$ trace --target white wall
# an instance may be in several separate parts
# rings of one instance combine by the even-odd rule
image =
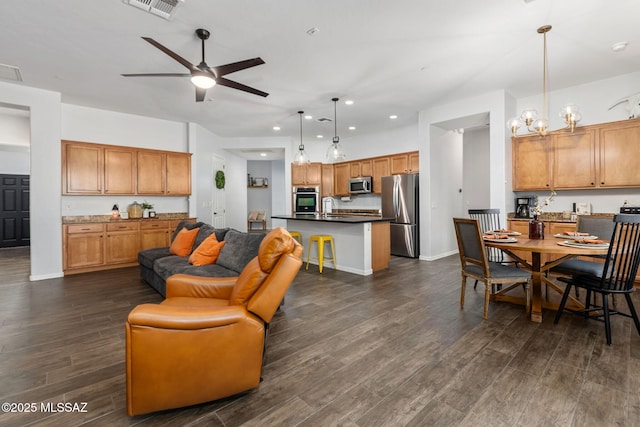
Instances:
[[[489,128],[478,128],[465,131],[463,138],[463,200],[465,213],[469,209],[479,209],[490,208],[490,193],[489,189],[490,175],[490,169],[485,166],[490,163],[489,136]]]
[[[189,152],[187,127],[186,123],[170,121],[67,104],[62,104],[62,139],[95,143],[183,152]],[[121,211],[126,212],[127,206],[135,201],[139,202],[146,201],[153,205],[156,213],[190,212],[188,197],[134,196],[61,196],[62,216],[87,215],[103,215],[110,214],[113,205],[118,204]]]
[[[31,148],[30,211],[30,227],[31,281],[62,276],[62,229],[60,217],[61,206],[60,201],[61,152],[60,148],[61,124],[61,98],[60,93],[31,88],[25,86],[0,82],[0,103],[4,103],[28,108],[30,112],[30,142]]]
[[[28,175],[30,172],[29,160],[30,156],[30,122],[28,110],[0,106],[0,174],[7,174]]]
[[[622,104],[610,110],[611,106],[620,99],[640,92],[640,72],[638,72],[555,91],[549,93],[549,110],[550,130],[564,128],[564,123],[558,113],[564,104],[573,103],[579,105],[583,119],[578,125],[588,125],[628,119],[628,113]],[[626,199],[631,204],[640,206],[640,189],[565,190],[560,190],[553,203],[545,210],[553,212],[559,212],[571,209],[574,202],[587,202],[591,204],[593,212],[608,213],[617,213]],[[517,113],[528,107],[535,107],[540,113],[542,106],[542,96],[530,97],[517,99]],[[536,195],[541,198],[547,197],[549,192],[518,192],[519,195],[529,194]],[[514,211],[513,201],[507,206],[509,211]],[[512,199],[517,195],[513,192]]]
[[[504,91],[497,91],[420,112],[419,125],[420,151],[420,199],[421,209],[420,213],[421,259],[431,260],[457,252],[457,244],[454,236],[451,216],[447,216],[445,207],[449,206],[454,195],[441,191],[441,185],[449,185],[443,179],[448,178],[448,171],[442,168],[452,162],[449,152],[443,150],[435,143],[445,132],[437,128],[438,123],[488,113],[490,118],[489,133],[489,163],[485,166],[490,170],[489,183],[489,206],[499,208],[505,213],[506,187],[506,148],[510,138],[506,134],[505,121],[505,106],[510,102]],[[462,152],[456,162],[462,165]]]

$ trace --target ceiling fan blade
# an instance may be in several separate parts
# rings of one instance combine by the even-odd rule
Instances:
[[[192,74],[184,73],[144,73],[140,74],[121,74],[121,76],[128,77],[190,77],[191,75]]]
[[[236,89],[257,95],[264,97],[266,97],[270,94],[259,90],[227,79],[222,77],[217,77],[216,81],[218,85],[224,86]]]
[[[202,88],[196,87],[196,102],[203,102],[205,98],[206,93],[206,89]]]
[[[183,58],[179,55],[157,42],[151,38],[147,37],[141,37],[146,41],[165,53],[184,66],[190,70],[195,71],[199,69],[190,62]]]
[[[226,64],[221,66],[209,67],[215,74],[218,77],[248,68],[264,64],[265,63],[261,58],[257,57],[258,58],[254,58],[233,63]]]

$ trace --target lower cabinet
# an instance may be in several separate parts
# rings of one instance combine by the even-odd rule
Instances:
[[[137,257],[139,250],[159,247],[168,246],[173,232],[182,220],[157,220],[151,219],[82,224],[63,224],[63,270],[66,275],[138,265]],[[195,218],[188,221],[195,222]]]
[[[543,221],[545,226],[544,231],[545,239],[556,239],[553,235],[571,231],[575,231],[576,223],[564,222]],[[521,233],[524,236],[528,236],[529,230],[529,220],[508,220],[508,229],[514,231]],[[514,251],[515,254],[526,260],[530,263],[532,260],[532,256],[530,252],[518,251]],[[541,254],[541,263],[543,264],[559,257],[558,255],[550,254]]]

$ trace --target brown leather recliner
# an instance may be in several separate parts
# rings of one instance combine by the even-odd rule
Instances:
[[[282,227],[270,232],[261,243],[257,257],[249,262],[237,278],[215,278],[184,275],[174,275],[167,279],[167,298],[160,304],[141,304],[129,314],[126,326],[127,415],[135,415],[198,404],[237,394],[259,386],[268,325],[301,266],[302,246]]]

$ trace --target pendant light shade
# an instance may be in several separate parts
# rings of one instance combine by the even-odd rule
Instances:
[[[340,145],[339,140],[337,133],[337,109],[336,105],[339,98],[331,98],[334,103],[334,131],[335,131],[332,144],[329,147],[326,154],[326,160],[331,163],[343,161],[346,159],[346,156]]]
[[[304,111],[298,111],[300,119],[300,143],[299,148],[294,157],[294,163],[299,164],[305,164],[310,162],[309,158],[307,154],[304,150],[303,140],[302,125],[302,116],[304,113]]]

